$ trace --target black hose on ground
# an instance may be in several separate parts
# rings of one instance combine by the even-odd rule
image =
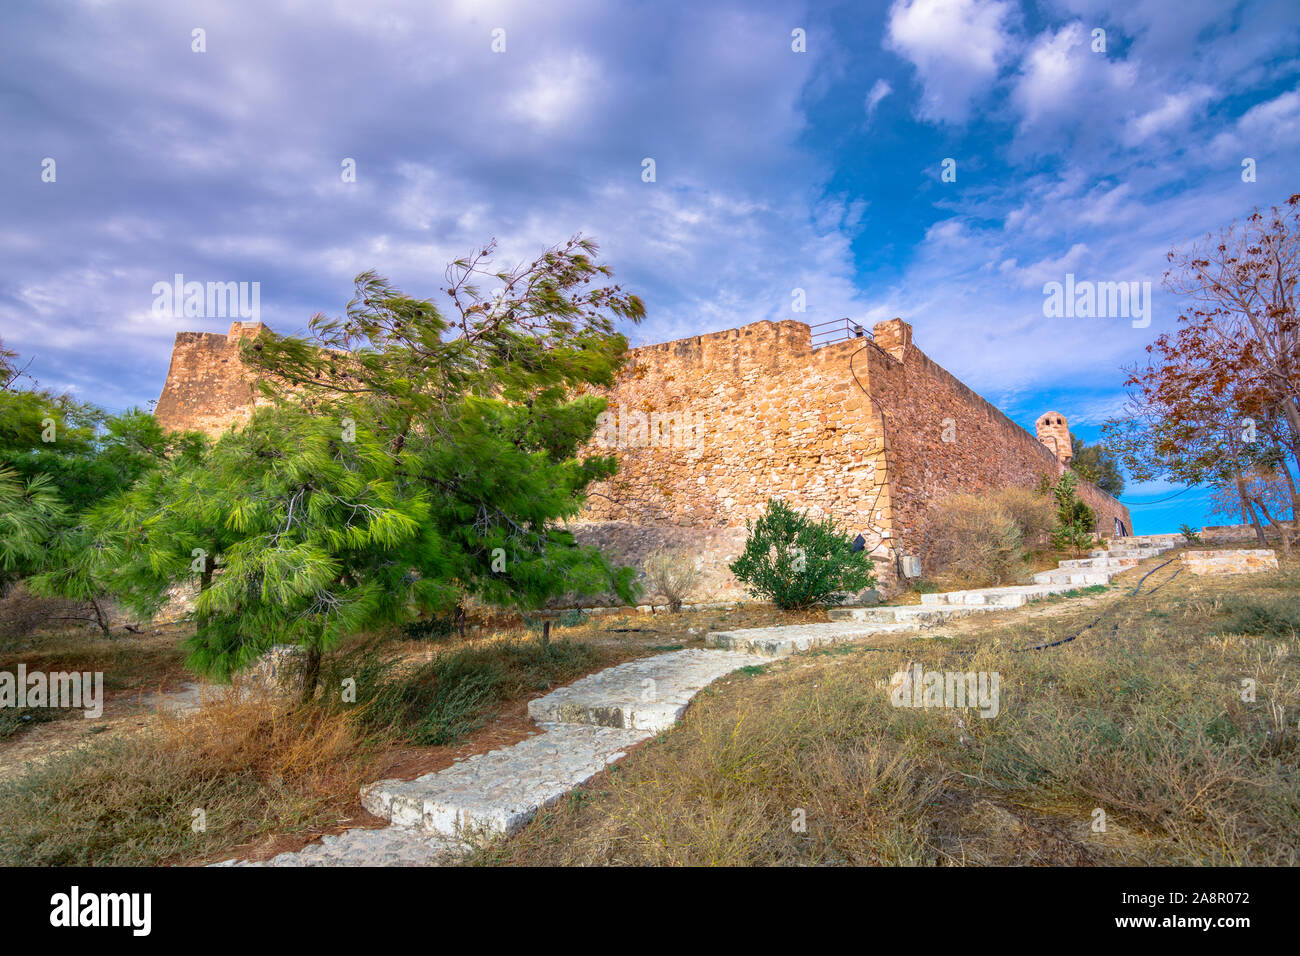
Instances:
[[[1095,627],[1109,614],[1118,608],[1121,602],[1116,602],[1109,606],[1096,618],[1084,628],[1072,636],[1053,642],[1016,649],[1018,651],[1042,650],[1062,645],[1073,641]],[[1171,563],[1176,559],[1172,558],[1146,572],[1137,583],[1133,590],[1123,597],[1122,601],[1136,596],[1147,579],[1157,571]],[[1154,594],[1156,590],[1173,580],[1182,569],[1178,568],[1170,577],[1147,592],[1147,596]],[[1118,621],[1113,629],[1118,631]]]

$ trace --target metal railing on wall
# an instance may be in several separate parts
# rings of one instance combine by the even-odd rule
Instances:
[[[828,345],[859,338],[868,339],[872,338],[871,332],[856,321],[849,318],[841,318],[810,326],[812,333],[812,345],[814,349]]]

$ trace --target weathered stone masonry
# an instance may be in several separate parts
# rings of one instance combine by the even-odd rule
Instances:
[[[956,491],[984,491],[1007,485],[1034,486],[1044,474],[1054,479],[1064,466],[1050,449],[922,353],[911,341],[912,327],[897,319],[874,326],[874,339],[858,338],[813,349],[809,326],[796,321],[768,322],[635,350],[609,398],[611,415],[679,416],[691,412],[694,444],[650,440],[619,448],[620,473],[596,489],[577,531],[581,539],[601,546],[629,564],[660,544],[687,548],[703,558],[708,586],[720,597],[738,593],[726,566],[744,545],[746,521],[758,517],[769,498],[780,498],[816,517],[830,516],[849,532],[863,534],[887,590],[897,586],[897,557],[920,552],[929,505]],[[1132,532],[1127,508],[1092,485],[1080,481],[1081,495],[1097,512],[1101,531],[1112,534],[1116,517]]]
[[[702,597],[738,597],[741,593],[726,567],[744,545],[747,521],[758,517],[769,498],[780,498],[816,517],[830,516],[849,532],[865,536],[886,591],[898,585],[897,557],[920,553],[930,504],[956,491],[980,492],[1007,485],[1034,486],[1043,474],[1055,478],[1066,465],[1049,448],[931,360],[912,343],[912,327],[897,319],[875,325],[874,335],[813,348],[809,326],[797,321],[766,322],[633,350],[609,397],[609,415],[590,451],[603,451],[601,438],[620,456],[620,473],[612,480],[593,487],[585,514],[572,525],[580,540],[601,546],[616,562],[636,564],[659,544],[685,548],[700,558],[705,574]],[[238,339],[258,330],[236,324],[228,336],[181,332],[156,415],[166,428],[196,428],[212,434],[248,420],[256,399],[252,381],[238,362]],[[1133,533],[1126,507],[1091,485],[1080,481],[1081,495],[1098,513],[1100,531],[1111,535],[1117,519]],[[1068,424],[1051,411],[1050,433],[1067,435],[1062,457],[1068,461]]]
[[[240,339],[256,336],[265,326],[259,322],[249,323],[235,322],[227,334],[188,332],[177,333],[167,379],[155,409],[155,416],[162,426],[171,430],[196,430],[214,437],[233,425],[240,426],[247,422],[256,406],[266,403],[256,389],[256,379],[243,365],[239,356]]]

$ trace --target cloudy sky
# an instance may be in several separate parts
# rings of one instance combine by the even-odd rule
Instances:
[[[1180,302],[1159,288],[1166,253],[1300,188],[1300,9],[1293,0],[912,0],[843,4],[753,3],[230,0],[215,3],[9,0],[0,45],[0,338],[29,358],[40,383],[119,409],[157,399],[177,330],[226,331],[228,319],[156,316],[153,285],[181,272],[187,280],[260,282],[261,319],[280,332],[302,331],[313,312],[341,312],[357,272],[374,267],[409,293],[435,297],[447,262],[496,236],[506,261],[519,261],[579,231],[596,237],[620,281],[646,299],[649,315],[633,342],[656,342],[768,319],[907,318],[920,347],[1027,427],[1048,407],[1063,412],[1085,439],[1122,404],[1122,368],[1176,318]],[[1043,286],[1070,273],[1081,281],[1151,282],[1153,319],[1045,317]],[[1139,533],[1205,521],[1201,491],[1163,505],[1132,508]],[[1124,498],[1149,502],[1178,490],[1156,483],[1131,487]],[[793,312],[793,290],[806,290],[806,313]],[[1254,160],[1255,182],[1243,182],[1244,159]]]

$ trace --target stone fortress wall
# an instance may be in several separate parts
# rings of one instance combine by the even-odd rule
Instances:
[[[232,426],[241,426],[247,422],[257,406],[266,403],[256,389],[256,380],[243,365],[239,356],[240,339],[256,336],[265,326],[259,322],[249,323],[235,322],[227,334],[192,332],[177,332],[167,378],[154,412],[156,418],[164,428],[174,431],[194,430],[215,437]]]
[[[980,492],[1008,485],[1034,486],[1044,474],[1054,479],[1067,466],[1052,450],[934,362],[912,343],[912,327],[896,319],[876,324],[872,335],[813,348],[810,327],[798,321],[760,322],[730,330],[634,349],[609,395],[609,408],[588,450],[619,455],[620,471],[613,479],[593,486],[585,513],[570,525],[581,542],[599,545],[614,562],[638,565],[657,546],[684,548],[697,557],[704,573],[699,600],[724,600],[744,596],[726,566],[743,548],[747,522],[758,518],[770,498],[779,498],[817,518],[830,517],[851,534],[862,534],[876,562],[883,591],[897,589],[900,557],[921,552],[929,506],[956,491]],[[178,333],[171,369],[155,414],[168,429],[194,428],[212,434],[246,421],[261,400],[238,359],[238,340],[261,329],[236,323],[228,335]],[[1081,496],[1097,511],[1101,533],[1112,535],[1117,518],[1133,534],[1129,511],[1114,498],[1080,480]],[[1063,416],[1051,411],[1051,434],[1068,429]]]
[[[780,498],[815,517],[830,517],[852,534],[863,534],[885,591],[898,587],[898,556],[920,553],[930,505],[957,491],[981,492],[1008,485],[1035,486],[1043,475],[1054,480],[1066,466],[1053,451],[925,355],[912,342],[912,327],[898,319],[876,324],[872,335],[813,348],[809,326],[795,321],[765,322],[634,350],[609,398],[611,415],[618,419],[619,475],[595,489],[582,521],[574,524],[580,539],[606,548],[615,558],[631,564],[659,545],[684,547],[702,558],[707,587],[717,599],[741,593],[725,566],[744,546],[747,520],[758,518],[769,498]],[[1120,501],[1080,480],[1080,495],[1097,512],[1099,530],[1112,535],[1117,518],[1131,535],[1131,517]],[[667,441],[651,427],[641,431],[638,415],[672,425],[690,414],[685,442]]]

